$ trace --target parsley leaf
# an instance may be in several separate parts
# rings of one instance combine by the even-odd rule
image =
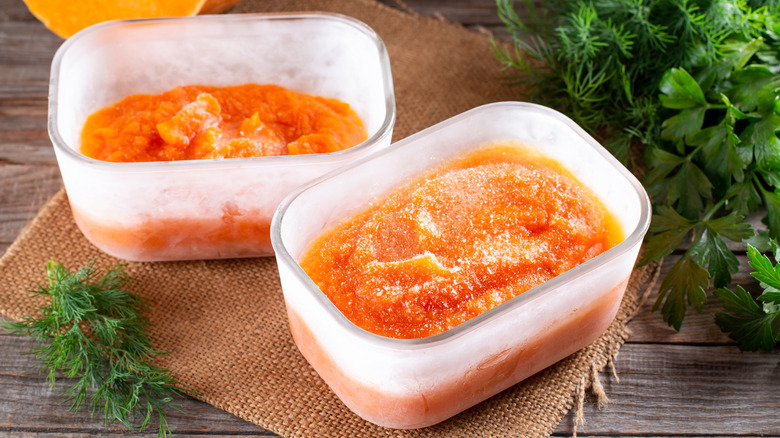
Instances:
[[[659,86],[661,92],[660,99],[662,105],[667,108],[680,109],[684,109],[695,108],[708,105],[701,88],[694,78],[684,69],[676,68],[671,68],[662,76]]]
[[[694,261],[687,253],[673,265],[661,284],[658,297],[653,306],[654,311],[661,307],[664,320],[678,331],[681,327],[688,305],[692,305],[700,313],[707,300],[705,290],[708,284],[709,276],[708,272]]]
[[[748,251],[749,265],[756,271],[751,275],[761,282],[761,286],[766,289],[770,287],[776,290],[780,290],[780,266],[773,266],[768,257],[758,252],[758,250],[748,244]]]
[[[741,286],[737,286],[735,293],[727,289],[718,289],[714,291],[715,297],[722,303],[725,310],[732,313],[718,312],[715,316],[715,322],[721,330],[729,334],[730,338],[738,342],[740,349],[744,351],[756,351],[761,348],[768,352],[775,346],[775,337],[773,333],[772,326],[780,312],[768,314],[758,306],[751,296]]]
[[[715,286],[720,287],[725,286],[730,283],[732,274],[738,272],[739,268],[739,262],[736,256],[731,251],[718,233],[709,227],[705,227],[700,238],[691,249],[691,254],[698,265],[708,267],[708,271],[714,273],[713,277]]]
[[[777,305],[780,301],[780,266],[772,264],[768,257],[762,254],[752,245],[748,245],[748,252],[749,264],[755,271],[752,275],[761,282],[765,292],[757,298],[763,303],[763,307],[758,305],[751,295],[740,286],[736,287],[736,292],[722,288],[714,291],[714,295],[723,305],[726,312],[718,312],[715,316],[716,324],[733,339],[738,342],[740,349],[744,351],[756,351],[760,349],[770,351],[780,339],[780,309]]]
[[[780,195],[776,191],[772,191],[761,189],[761,194],[764,201],[764,205],[766,209],[766,213],[765,222],[768,227],[770,236],[775,239],[780,238]]]
[[[696,217],[703,210],[707,200],[712,198],[712,192],[713,186],[709,179],[697,164],[688,160],[678,169],[676,174],[669,177],[670,183],[667,194],[668,202],[675,204],[679,212],[686,217]]]
[[[730,98],[741,103],[744,111],[752,111],[765,104],[764,100],[768,94],[771,95],[771,89],[776,88],[780,79],[766,65],[749,65],[740,70],[734,71],[730,78],[734,83],[729,92]]]
[[[680,113],[665,120],[662,125],[661,138],[666,140],[679,141],[695,133],[701,129],[704,119],[706,108],[704,107],[685,108]]]
[[[646,240],[644,250],[639,263],[643,265],[671,254],[675,249],[679,247],[682,241],[685,237],[695,226],[697,222],[686,219],[673,209],[667,206],[660,206],[653,217],[650,226],[652,230],[650,237]]]

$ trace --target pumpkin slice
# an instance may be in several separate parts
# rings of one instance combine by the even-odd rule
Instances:
[[[199,14],[220,13],[226,11],[241,0],[24,0],[30,12],[50,30],[61,37],[66,38],[91,25],[106,21],[117,19],[152,18],[174,16],[191,16]]]

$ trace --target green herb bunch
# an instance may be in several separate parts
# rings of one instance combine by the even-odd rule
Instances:
[[[564,111],[585,129],[600,137],[613,154],[624,162],[628,162],[631,142],[637,139],[648,145],[656,143],[662,119],[658,97],[658,88],[663,74],[672,67],[688,68],[692,65],[715,59],[729,37],[734,34],[753,33],[753,21],[762,14],[740,0],[702,1],[676,0],[608,0],[545,2],[545,9],[537,9],[531,0],[523,1],[528,19],[524,22],[514,8],[512,0],[497,0],[499,17],[513,38],[515,51],[507,51],[496,45],[495,56],[513,72],[505,78],[510,84],[527,85],[532,98]]]
[[[117,420],[130,429],[137,418],[142,418],[139,430],[143,429],[155,412],[159,419],[158,437],[169,435],[165,408],[179,409],[172,397],[182,392],[167,372],[151,363],[152,358],[159,353],[153,347],[146,333],[148,322],[139,312],[145,308],[141,299],[122,289],[130,279],[120,265],[108,269],[104,274],[91,263],[74,273],[53,260],[47,264],[48,287],[38,286],[33,294],[47,297],[51,301],[42,307],[40,317],[26,317],[18,322],[5,323],[6,328],[16,333],[25,333],[43,344],[33,349],[43,368],[47,370],[47,380],[53,386],[59,373],[74,384],[64,393],[74,413],[87,404],[93,415],[101,411],[107,425]]]
[[[701,312],[711,283],[717,289],[729,284],[740,263],[725,241],[741,242],[747,239],[761,247],[780,237],[780,143],[777,133],[780,128],[780,11],[777,1],[713,0],[596,0],[572,2],[546,2],[547,9],[539,10],[529,1],[524,3],[529,20],[522,20],[510,0],[497,0],[499,15],[514,39],[514,51],[506,51],[496,44],[495,56],[513,72],[506,77],[510,84],[523,85],[533,99],[563,111],[598,138],[618,159],[639,169],[649,169],[642,181],[652,199],[654,215],[640,264],[659,259],[684,246],[684,253],[663,280],[655,307],[660,309],[666,322],[679,331],[689,305]],[[757,233],[744,217],[763,210],[767,232]],[[635,162],[632,150],[640,149],[644,163]],[[751,344],[746,337],[740,345],[746,348]]]

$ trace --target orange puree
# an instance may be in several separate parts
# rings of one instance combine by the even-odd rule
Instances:
[[[525,148],[507,145],[484,148],[454,161],[394,191],[380,202],[321,236],[305,252],[300,263],[310,277],[349,320],[367,331],[393,338],[421,338],[448,330],[578,265],[616,245],[623,238],[619,226],[598,199],[559,164]]]
[[[88,117],[82,132],[81,152],[87,156],[104,161],[133,162],[209,159],[332,152],[355,146],[368,137],[361,119],[347,104],[335,99],[306,95],[273,85],[246,84],[227,87],[199,86],[182,86],[157,95],[132,95],[113,105],[100,110]]]

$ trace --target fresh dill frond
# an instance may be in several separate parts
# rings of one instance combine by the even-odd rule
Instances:
[[[102,272],[91,262],[74,273],[55,261],[49,261],[47,266],[48,286],[39,285],[31,293],[49,298],[49,303],[41,307],[39,316],[26,316],[21,321],[4,323],[5,327],[13,333],[27,334],[42,344],[33,348],[42,370],[46,370],[48,383],[53,386],[59,373],[66,377],[71,385],[64,394],[74,414],[86,406],[93,415],[102,413],[106,426],[117,421],[132,429],[139,421],[138,430],[144,429],[155,413],[159,420],[158,437],[164,437],[170,434],[165,413],[166,408],[179,409],[173,398],[183,392],[166,370],[153,364],[152,359],[161,352],[154,349],[146,333],[148,321],[141,313],[145,308],[144,301],[124,289],[130,279],[121,264]]]
[[[706,60],[716,60],[728,37],[736,32],[743,33],[755,32],[755,21],[764,19],[765,14],[756,13],[741,0],[601,0],[562,2],[549,2],[549,11],[543,12],[531,8],[529,1],[518,3],[518,7],[525,7],[526,20],[521,19],[512,0],[497,0],[498,14],[513,39],[515,51],[496,49],[499,61],[509,70],[523,71],[524,79],[510,74],[506,78],[509,84],[525,84],[527,89],[532,90],[531,99],[564,112],[608,146],[615,145],[621,149],[611,150],[616,156],[626,159],[625,146],[630,140],[656,146],[662,106],[657,101],[658,87],[665,70],[676,67],[689,68]],[[650,109],[647,105],[651,99],[656,107]]]

